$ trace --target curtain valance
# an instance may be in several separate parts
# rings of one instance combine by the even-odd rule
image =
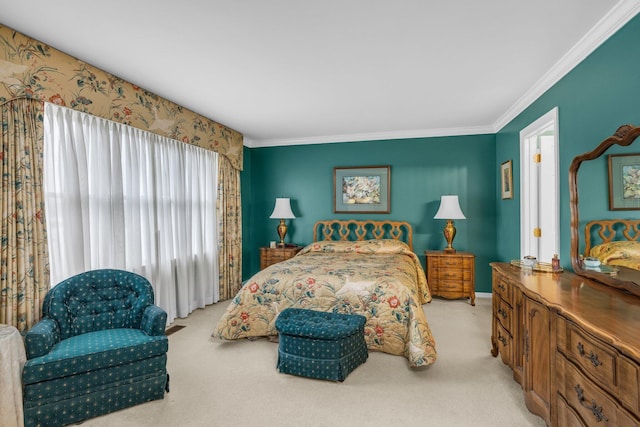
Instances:
[[[227,158],[235,169],[242,170],[243,142],[242,134],[141,88],[0,24],[0,104],[12,98],[32,98],[64,106],[110,120],[128,125],[217,152]]]

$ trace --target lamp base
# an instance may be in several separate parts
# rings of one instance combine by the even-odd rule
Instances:
[[[454,225],[453,220],[448,220],[448,221],[443,231],[444,236],[447,242],[447,246],[444,250],[445,253],[454,253],[457,251],[453,248],[452,243],[456,234],[456,229]]]
[[[277,228],[277,232],[280,238],[280,241],[277,246],[280,247],[285,247],[285,244],[284,239],[287,233],[287,226],[284,219],[280,219],[280,222]]]

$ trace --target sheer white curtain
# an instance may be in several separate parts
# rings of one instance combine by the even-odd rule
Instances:
[[[52,285],[83,271],[100,268],[118,268],[136,272],[148,278],[154,287],[156,303],[168,312],[168,324],[178,317],[185,317],[193,310],[218,301],[219,293],[216,203],[218,172],[217,153],[70,109],[47,103],[45,109],[44,185]]]

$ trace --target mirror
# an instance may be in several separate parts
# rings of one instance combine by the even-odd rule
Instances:
[[[583,163],[597,159],[604,155],[610,147],[616,146],[627,147],[640,135],[640,127],[634,127],[630,125],[623,125],[610,137],[601,142],[594,150],[575,157],[570,166],[569,173],[571,228],[571,263],[575,273],[581,276],[598,281],[608,286],[625,290],[640,297],[640,271],[620,266],[616,275],[607,274],[593,270],[584,268],[581,264],[580,260],[581,242],[585,244],[585,222],[580,223],[579,206],[579,196],[588,197],[588,193],[585,189],[581,194],[578,189],[578,171]],[[588,203],[600,203],[608,206],[609,194],[591,194]],[[603,219],[612,219],[625,218],[624,211],[607,211],[608,218],[586,218],[586,220]],[[584,177],[582,181],[585,188],[592,188]],[[583,169],[590,170],[591,164],[583,164]],[[599,163],[600,167],[607,160],[603,158]]]

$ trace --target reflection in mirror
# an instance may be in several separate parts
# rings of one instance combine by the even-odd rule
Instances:
[[[593,220],[640,219],[640,210],[609,210],[609,193],[608,188],[609,172],[607,156],[614,153],[640,151],[640,144],[634,148],[631,144],[640,134],[640,127],[625,125],[619,128],[616,133],[602,142],[593,150],[574,158],[569,169],[571,225],[571,263],[576,274],[596,280],[606,285],[627,291],[640,296],[640,248],[640,242],[626,243],[617,243],[599,247],[598,255],[603,267],[595,268],[585,268],[580,258],[592,255],[592,253],[584,254],[588,242],[590,247],[600,244],[609,239],[612,233],[607,231],[608,225],[599,225],[592,230],[588,240],[585,235],[586,225]],[[623,222],[611,225],[610,229],[615,231],[611,240],[636,240],[637,230],[630,225]],[[629,262],[629,255],[637,250],[637,259]],[[624,263],[620,258],[628,258]],[[624,233],[626,226],[629,232]]]

